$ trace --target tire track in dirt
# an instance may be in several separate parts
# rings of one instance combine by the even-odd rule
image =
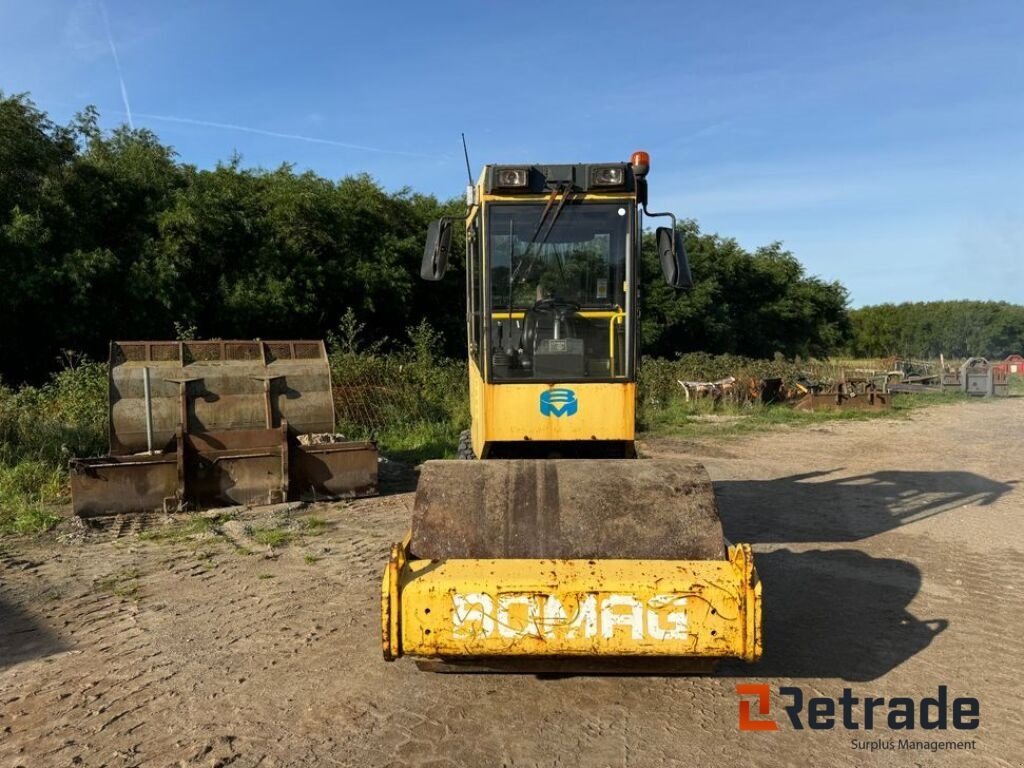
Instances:
[[[37,624],[41,631],[15,635],[15,663],[0,666],[0,765],[174,765],[545,766],[744,764],[902,765],[913,759],[927,765],[942,764],[947,755],[861,754],[849,748],[844,734],[776,733],[772,739],[737,732],[735,681],[751,679],[835,697],[847,686],[864,695],[930,695],[941,682],[953,692],[980,695],[984,716],[975,763],[1006,766],[1021,727],[1019,580],[1024,558],[1014,533],[1023,489],[1013,488],[988,505],[973,498],[909,525],[876,504],[867,506],[845,485],[825,494],[791,479],[811,470],[853,476],[892,470],[917,474],[897,489],[911,499],[947,489],[937,473],[967,470],[999,484],[1012,481],[1000,441],[1022,420],[1005,404],[971,404],[928,411],[911,422],[841,424],[826,433],[782,432],[719,445],[708,461],[714,478],[753,484],[735,487],[738,498],[756,501],[763,539],[754,541],[765,568],[766,612],[771,610],[768,656],[759,668],[727,663],[716,678],[566,678],[428,675],[405,660],[386,665],[380,658],[378,621],[380,574],[391,543],[402,538],[410,517],[410,495],[310,507],[303,513],[323,519],[320,535],[301,535],[289,545],[247,554],[216,538],[187,543],[143,541],[126,526],[119,536],[100,534],[77,546],[9,545],[0,557],[0,601],[17,608],[21,630]],[[773,521],[790,506],[796,491],[802,506],[783,531]],[[45,629],[61,643],[50,649],[23,641]],[[950,622],[932,637],[919,625],[929,619]],[[815,502],[835,498],[837,506],[821,516]],[[959,460],[955,448],[971,445],[970,462]],[[0,643],[13,642],[10,628],[0,625]],[[699,440],[684,445],[701,459]],[[905,497],[888,493],[887,505]]]

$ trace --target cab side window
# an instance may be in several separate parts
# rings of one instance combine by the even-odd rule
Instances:
[[[482,278],[480,217],[477,213],[468,227],[466,232],[468,277],[467,284],[467,311],[469,350],[472,358],[476,361],[479,368],[483,370],[483,350],[481,305],[482,301]]]

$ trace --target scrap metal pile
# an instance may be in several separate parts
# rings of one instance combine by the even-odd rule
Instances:
[[[948,365],[941,358],[938,366],[928,363],[916,363],[912,361],[896,360],[892,369],[887,375],[886,390],[895,393],[925,393],[960,392],[973,396],[1006,396],[1009,392],[1010,361],[1014,355],[1002,364],[992,364],[984,357],[970,357],[959,366]]]
[[[738,379],[734,376],[706,382],[677,380],[683,391],[687,403],[703,398],[711,400],[715,405],[725,402],[737,404],[771,404],[790,403],[798,410],[849,409],[881,409],[891,407],[891,397],[872,380],[861,377],[847,377],[844,373],[841,378],[831,383],[814,381],[805,376],[787,385],[782,378],[774,377],[759,379]]]
[[[203,507],[281,502],[292,498],[311,499],[373,495],[376,491],[378,455],[373,442],[346,442],[336,436],[330,370],[323,341],[135,341],[113,342],[110,347],[108,392],[109,410],[109,455],[74,460],[71,467],[72,507],[79,516],[154,510],[176,511]]]
[[[844,377],[829,386],[821,385],[807,385],[805,395],[793,405],[798,410],[881,410],[890,408],[892,404],[891,395],[869,378],[863,377]]]
[[[809,371],[796,378],[753,378],[741,376],[741,372],[712,381],[687,380],[677,379],[687,403],[702,399],[710,400],[714,404],[788,403],[798,410],[883,410],[891,407],[894,395],[902,393],[961,393],[972,396],[1006,396],[1009,392],[1009,377],[1015,375],[1024,376],[1024,357],[1012,355],[1002,362],[994,364],[982,357],[972,357],[960,364],[948,364],[942,358],[937,362],[892,358],[877,363],[873,368],[826,369],[817,371],[817,378]]]

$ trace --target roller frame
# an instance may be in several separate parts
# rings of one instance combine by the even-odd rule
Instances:
[[[542,559],[426,560],[410,557],[409,537],[393,546],[382,584],[382,647],[386,661],[409,655],[420,659],[489,660],[522,658],[567,659],[586,657],[611,661],[636,657],[758,660],[761,655],[761,588],[749,544],[729,546],[727,560],[548,560]],[[552,595],[560,602],[561,610],[550,602]]]

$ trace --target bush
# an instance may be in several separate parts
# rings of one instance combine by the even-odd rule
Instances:
[[[107,370],[106,365],[86,361],[75,364],[69,363],[41,388],[26,386],[16,392],[0,385],[0,532],[31,532],[50,528],[60,519],[53,511],[53,506],[67,501],[69,495],[67,470],[71,458],[101,454],[106,448]]]
[[[66,467],[70,457],[101,454],[106,446],[107,378],[107,365],[85,361],[73,366],[69,365],[52,376],[51,380],[41,387],[26,386],[15,392],[0,386],[0,463],[11,464],[26,459],[37,459]]]
[[[395,352],[383,353],[379,343],[363,347],[362,340],[363,326],[347,313],[337,333],[329,336],[331,369],[334,389],[338,431],[350,438],[374,438],[385,453],[396,459],[417,463],[425,459],[453,456],[460,431],[469,427],[467,363],[443,357],[443,335],[425,321],[407,329],[408,343]]]
[[[361,340],[363,326],[347,313],[338,332],[329,338],[338,430],[351,439],[376,439],[386,456],[415,464],[427,458],[453,457],[460,433],[470,423],[467,362],[443,357],[443,336],[425,321],[407,330],[408,342],[393,352],[382,352],[380,343],[364,345]],[[72,360],[41,387],[24,386],[16,392],[0,385],[0,533],[43,531],[56,523],[55,506],[68,502],[68,463],[72,457],[102,454],[106,449],[107,395],[107,367],[102,364]],[[762,422],[788,418],[789,410],[754,403],[757,381],[776,377],[789,387],[805,375],[823,380],[835,376],[840,369],[872,362],[760,360],[733,355],[688,354],[672,360],[645,358],[639,368],[637,411],[639,429],[677,429],[695,416],[713,410],[757,415]],[[708,398],[687,402],[679,381],[713,381],[729,376],[738,379],[730,404],[721,407]]]

